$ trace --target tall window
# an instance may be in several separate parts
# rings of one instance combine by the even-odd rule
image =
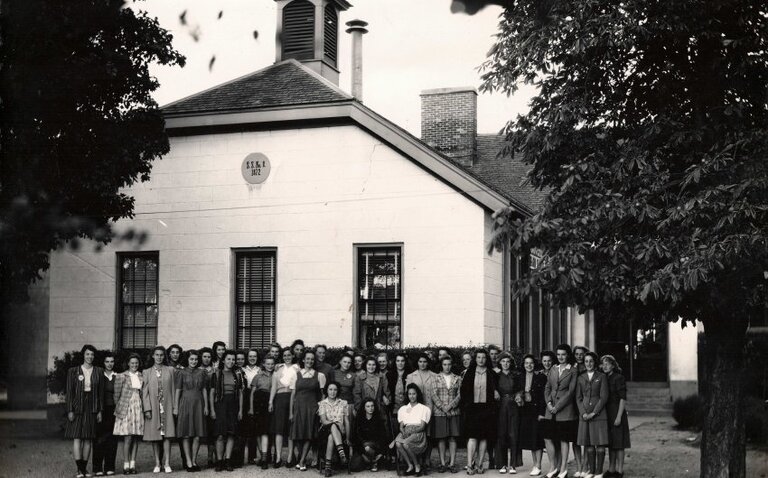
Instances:
[[[119,273],[119,308],[118,339],[119,347],[125,349],[147,349],[157,345],[158,309],[158,276],[159,256],[157,252],[145,252],[141,253],[118,253]]]
[[[236,252],[236,289],[235,298],[236,320],[236,343],[238,348],[248,348],[253,347],[262,348],[267,347],[275,341],[276,315],[276,250],[261,250],[257,251]]]
[[[402,260],[401,247],[381,247],[359,248],[357,256],[357,283],[358,287],[357,306],[360,345],[365,347],[380,346],[391,348],[399,348],[401,344],[401,282]]]

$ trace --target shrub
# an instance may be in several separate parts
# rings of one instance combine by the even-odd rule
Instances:
[[[700,428],[703,422],[705,411],[703,400],[697,395],[693,395],[675,400],[673,406],[673,417],[681,428]]]
[[[768,405],[764,401],[754,397],[747,397],[745,400],[744,415],[746,439],[749,443],[762,444],[768,442]]]

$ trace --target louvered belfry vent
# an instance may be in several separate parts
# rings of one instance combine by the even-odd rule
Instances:
[[[283,59],[293,58],[299,60],[306,60],[314,58],[315,16],[314,12],[315,8],[313,4],[306,0],[294,0],[283,8],[282,55]]]
[[[324,53],[325,57],[333,66],[337,66],[338,38],[338,14],[334,4],[327,4],[324,9]]]

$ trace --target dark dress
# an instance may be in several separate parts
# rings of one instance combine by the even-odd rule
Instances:
[[[521,389],[519,375],[512,371],[508,374],[498,372],[498,392],[500,396],[498,412],[497,439],[496,446],[497,444],[497,464],[506,464],[506,451],[509,450],[512,456],[512,466],[518,467],[523,465],[522,454],[518,445],[519,425],[519,412],[518,407],[515,401],[515,397]]]
[[[303,378],[302,371],[298,371],[296,377],[293,408],[293,421],[291,425],[291,438],[294,440],[311,440],[316,438],[318,429],[317,423],[318,403],[321,398],[321,394],[320,385],[318,379],[318,372],[314,372],[311,377]]]
[[[521,377],[521,384],[523,391],[524,406],[520,410],[520,429],[518,445],[522,450],[539,450],[543,449],[543,433],[546,421],[537,418],[545,415],[546,405],[544,399],[544,390],[546,383],[546,376],[540,373],[534,372],[532,376],[530,391],[526,392],[525,387],[525,372]]]
[[[238,428],[238,414],[239,410],[238,395],[242,389],[242,377],[237,373],[224,370],[218,370],[212,377],[211,385],[215,392],[214,403],[215,416],[214,425],[214,434],[218,436],[236,435]]]
[[[114,436],[113,432],[115,421],[115,401],[114,396],[116,373],[113,373],[110,381],[105,374],[102,377],[104,396],[104,410],[102,414],[102,421],[97,424],[97,437],[93,449],[93,468],[95,472],[106,472],[115,470],[115,462],[118,445],[117,437]]]
[[[270,393],[272,384],[272,373],[264,371],[255,376],[250,386],[253,396],[253,401],[254,413],[252,423],[254,436],[266,435],[270,433],[270,414],[268,410]]]
[[[627,413],[625,403],[625,409],[621,419],[621,423],[618,427],[614,425],[618,412],[621,398],[626,402],[627,394],[627,389],[625,377],[620,373],[614,371],[608,375],[609,397],[606,406],[609,435],[609,447],[612,449],[626,449],[631,447]]]
[[[460,404],[463,411],[464,423],[462,428],[466,438],[492,441],[496,439],[497,429],[496,431],[497,420],[496,407],[494,396],[497,387],[498,375],[490,368],[486,368],[486,387],[485,402],[475,402],[474,396],[475,394],[474,385],[476,373],[476,368],[473,363],[465,372],[461,383]]]
[[[384,453],[386,445],[388,434],[386,430],[382,419],[374,414],[369,420],[364,412],[356,418],[355,423],[353,437],[353,442],[358,452],[362,453],[366,446],[372,448],[375,454]]]
[[[206,371],[197,368],[193,369],[189,369],[180,370],[177,374],[177,387],[181,392],[179,403],[176,436],[186,438],[207,436],[207,430],[204,409],[203,393],[206,393],[207,387],[208,375]]]

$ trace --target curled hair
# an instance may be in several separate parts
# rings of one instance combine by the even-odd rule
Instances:
[[[411,383],[407,385],[406,390],[406,395],[407,397],[407,392],[412,389],[416,391],[417,397],[417,402],[422,404],[424,403],[424,399],[423,394],[419,387],[415,383]]]
[[[84,357],[85,352],[89,350],[93,352],[94,356],[97,354],[97,350],[94,345],[88,344],[86,344],[82,346],[81,351],[81,353]]]
[[[570,363],[573,364],[573,355],[571,347],[567,344],[561,344],[556,347],[556,351],[560,351],[561,350],[566,352],[567,354],[566,363]]]
[[[532,361],[534,365],[534,369],[536,367],[538,363],[536,357],[532,354],[528,354],[524,355],[522,360],[524,365],[525,360],[529,359],[529,357]]]
[[[367,368],[369,362],[373,362],[373,363],[375,367],[375,371],[378,371],[378,364],[376,360],[373,356],[368,356],[365,360],[363,364],[363,369],[366,373],[367,371],[368,366]]]
[[[305,344],[303,340],[301,339],[295,339],[290,346],[291,349],[294,349],[296,345],[300,345],[305,348]]]
[[[196,368],[201,366],[202,359],[202,355],[201,351],[195,349],[191,349],[186,352],[185,357],[184,363],[185,367],[189,367],[189,358],[192,356],[197,356],[198,360]]]
[[[285,363],[283,357],[286,352],[290,352],[292,357],[291,364],[295,364],[298,360],[293,351],[291,347],[285,347],[281,349],[280,353],[280,357],[281,363]]]
[[[544,357],[549,356],[554,364],[556,361],[556,355],[554,351],[549,350],[545,350],[540,353],[540,360],[543,360]]]
[[[136,359],[138,364],[137,369],[138,372],[142,369],[142,365],[141,358],[139,354],[134,352],[135,353],[130,353],[126,359],[125,364],[125,370],[129,370],[129,365],[131,360],[135,358]]]
[[[318,344],[314,346],[315,353],[318,349],[320,349],[321,348],[327,351],[328,347],[324,344]]]
[[[510,370],[514,370],[515,366],[516,368],[516,363],[513,357],[510,353],[506,352],[502,352],[498,357],[497,359],[497,363],[498,363],[500,368],[500,366],[501,360],[505,359],[509,359],[510,361]]]
[[[180,354],[183,353],[183,348],[178,344],[174,343],[167,348],[168,353],[170,353],[172,349],[176,348],[177,349],[178,349]]]
[[[231,355],[236,358],[236,351],[231,349],[226,349],[221,358],[221,359],[218,364],[218,368],[222,371],[225,367],[224,363],[225,363],[226,356]],[[236,366],[233,366],[233,370],[234,368]]]
[[[323,388],[323,392],[327,397],[328,393],[328,388],[333,385],[336,386],[337,390],[337,399],[341,389],[340,385],[339,383],[335,381],[330,380],[325,384],[325,387]]]
[[[312,349],[306,348],[302,353],[300,358],[300,362],[301,366],[304,366],[304,361],[307,355],[311,354],[316,361],[316,354],[314,350]],[[315,368],[315,364],[313,364],[313,369]]]
[[[378,417],[379,415],[379,408],[377,402],[373,398],[369,397],[363,400],[360,406],[360,409],[358,413],[365,413],[365,408],[368,402],[373,403],[374,407],[373,417]]]
[[[573,347],[572,352],[575,356],[576,351],[581,350],[585,353],[585,354],[590,352],[590,351],[587,347],[579,345]]]
[[[613,365],[614,369],[613,371],[621,374],[622,370],[619,365],[617,361],[613,355],[605,354],[607,355],[603,355],[600,359],[600,362],[607,361]]]
[[[598,366],[599,362],[599,358],[597,354],[593,352],[590,351],[585,353],[585,358],[588,356],[593,358],[593,360],[596,368]]]
[[[431,358],[427,352],[420,352],[417,359],[417,364],[419,360],[424,359],[427,361],[427,366],[428,368],[432,361]]]
[[[484,348],[480,348],[475,351],[474,356],[474,362],[476,365],[477,361],[477,357],[479,354],[483,354],[486,358],[487,361],[489,358],[489,353],[487,349]]]
[[[221,346],[225,348],[226,351],[226,346],[225,342],[221,341],[215,341],[212,345],[211,349],[213,354],[214,354],[215,356],[217,347]]]

